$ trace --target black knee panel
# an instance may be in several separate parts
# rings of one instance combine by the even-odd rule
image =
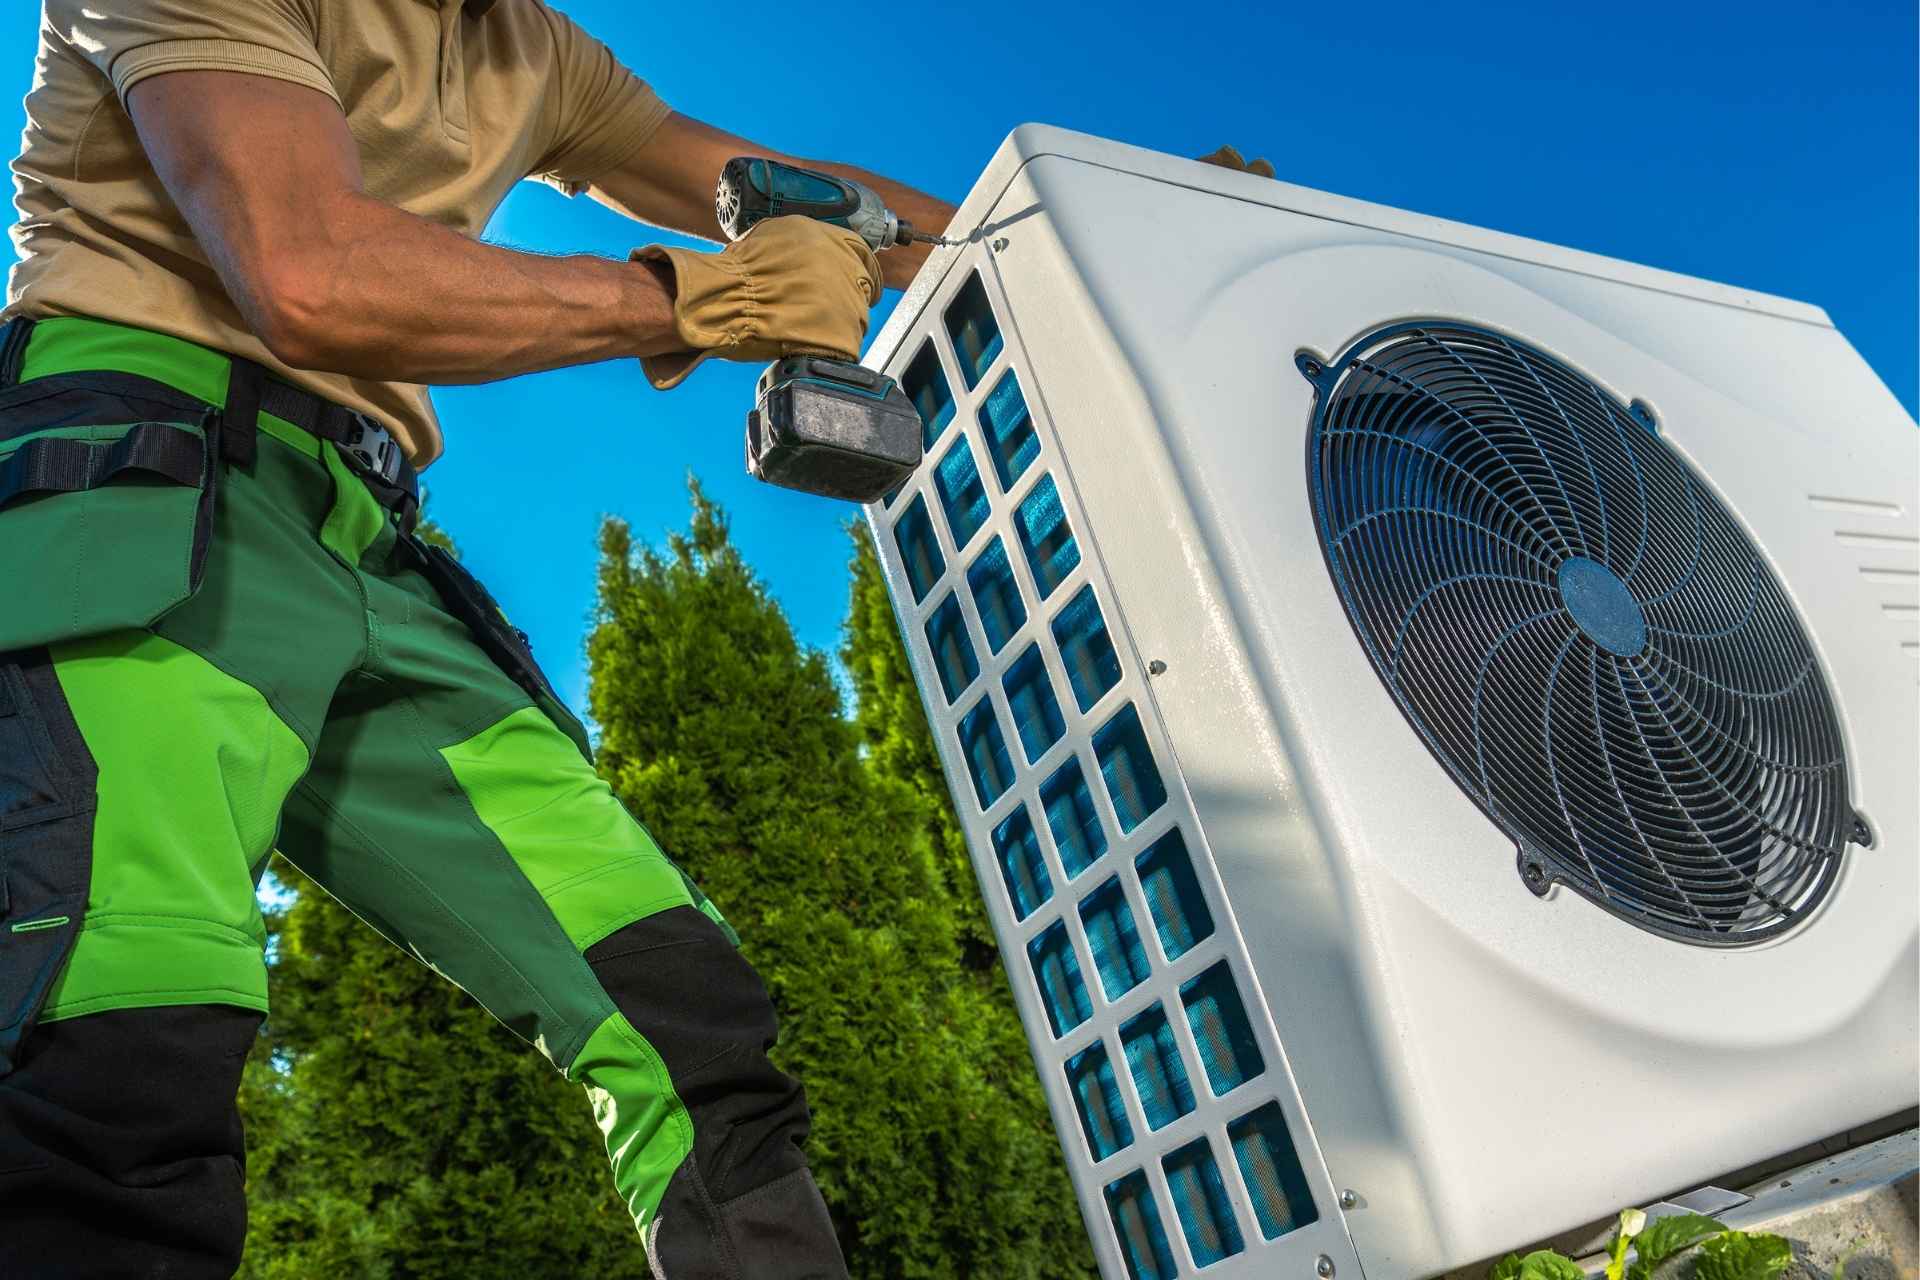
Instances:
[[[235,1100],[243,1066],[261,1020],[257,1013],[227,1006],[199,1005],[115,1010],[38,1025],[25,1039],[16,1067],[0,1080],[0,1276],[107,1276],[230,1277],[240,1262],[246,1229],[243,1140]]]
[[[694,1162],[712,1200],[721,1204],[806,1166],[800,1146],[810,1127],[803,1088],[767,1059],[778,1029],[774,1010],[762,980],[715,923],[694,907],[677,907],[623,927],[586,951],[587,961],[620,1010],[663,1058],[677,1094],[691,1115],[695,1138]]]

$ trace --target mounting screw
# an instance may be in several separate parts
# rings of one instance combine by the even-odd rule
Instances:
[[[997,237],[991,243],[991,248],[996,252],[1004,251],[1009,246],[1009,240],[1005,237]]]
[[[1352,1189],[1343,1189],[1340,1193],[1338,1203],[1343,1210],[1351,1210],[1358,1206],[1359,1196]]]
[[[1654,434],[1659,434],[1659,428],[1657,420],[1651,409],[1644,401],[1636,399],[1629,406],[1629,412],[1645,429]]]
[[[1871,826],[1863,814],[1856,813],[1853,818],[1849,837],[1852,842],[1864,848],[1871,848],[1874,842],[1874,834]]]
[[[1307,379],[1317,383],[1327,371],[1326,362],[1309,349],[1296,352],[1295,360],[1296,366]]]
[[[1149,676],[1158,676],[1164,674],[1167,669],[1167,665],[1162,659],[1151,659],[1147,668]]]
[[[1537,896],[1545,897],[1552,887],[1552,881],[1544,864],[1536,857],[1522,850],[1519,860],[1519,867],[1522,878],[1527,888]]]
[[[1316,1275],[1323,1280],[1331,1280],[1336,1270],[1334,1262],[1328,1255],[1322,1254],[1316,1259],[1315,1268]]]

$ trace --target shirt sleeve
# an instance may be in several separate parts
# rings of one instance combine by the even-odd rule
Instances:
[[[564,16],[543,5],[554,39],[554,79],[549,100],[550,130],[548,144],[532,175],[571,195],[577,194],[634,154],[650,139],[670,113],[670,108],[604,45]]]
[[[311,0],[80,0],[45,0],[46,24],[108,78],[122,103],[133,86],[152,75],[187,70],[221,70],[261,75],[295,83],[323,92],[338,103],[339,97],[317,49]]]

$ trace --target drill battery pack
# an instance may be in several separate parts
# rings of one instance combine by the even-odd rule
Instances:
[[[923,459],[922,422],[910,400],[890,377],[862,366],[821,357],[787,357],[767,367],[758,384],[755,407],[747,419],[746,459],[749,472],[762,481],[816,495],[865,503],[876,501],[905,481]]]

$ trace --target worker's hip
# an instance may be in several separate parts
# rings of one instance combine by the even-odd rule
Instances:
[[[0,1076],[36,1018],[139,1005],[222,1003],[265,1009],[264,930],[253,892],[271,850],[299,845],[323,883],[386,933],[431,959],[519,1029],[565,1049],[607,1014],[565,920],[588,938],[627,906],[689,901],[695,895],[591,772],[586,735],[486,592],[449,555],[414,536],[402,475],[371,476],[340,449],[273,410],[304,411],[272,390],[235,410],[236,367],[222,355],[160,335],[82,320],[52,320],[5,355],[0,400]],[[503,761],[538,765],[546,788],[521,814]],[[506,942],[486,938],[489,911],[522,927]],[[250,449],[232,444],[243,413],[253,427]]]

